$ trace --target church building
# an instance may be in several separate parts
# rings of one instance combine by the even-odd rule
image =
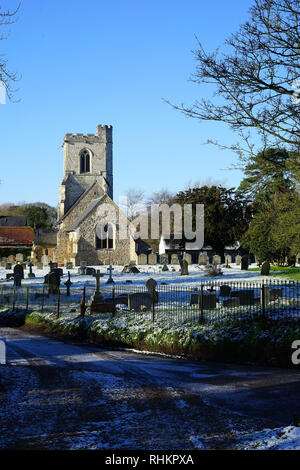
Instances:
[[[59,195],[57,245],[53,254],[53,260],[62,265],[69,261],[78,267],[83,260],[89,265],[114,264],[127,264],[131,261],[137,261],[140,244],[130,235],[126,238],[119,237],[119,223],[106,223],[102,231],[107,235],[99,237],[98,229],[102,222],[99,207],[104,204],[110,204],[119,216],[120,210],[113,201],[113,142],[112,125],[97,125],[97,134],[66,134],[63,141],[64,157],[64,173]]]

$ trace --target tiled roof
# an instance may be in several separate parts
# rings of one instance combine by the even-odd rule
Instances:
[[[33,228],[29,227],[0,227],[0,247],[7,247],[11,246],[18,247],[24,246],[24,247],[32,245],[35,237]]]

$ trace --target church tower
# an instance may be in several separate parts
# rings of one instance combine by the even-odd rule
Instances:
[[[60,186],[60,197],[58,211],[59,219],[63,218],[81,196],[97,181],[112,200],[113,196],[113,175],[112,126],[108,125],[98,125],[96,135],[92,134],[82,135],[84,134],[66,134],[63,141],[64,157],[64,174],[62,183]]]

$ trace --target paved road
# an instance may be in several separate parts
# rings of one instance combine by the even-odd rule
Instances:
[[[6,342],[7,352],[7,365],[0,365],[0,382],[2,389],[0,396],[0,449],[171,449],[224,449],[239,448],[239,436],[253,431],[290,424],[294,417],[300,417],[300,371],[214,364],[125,351],[118,351],[103,349],[90,345],[65,342],[11,328],[0,328],[0,338]]]

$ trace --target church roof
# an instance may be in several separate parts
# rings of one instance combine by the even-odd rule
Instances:
[[[31,247],[34,241],[35,236],[33,228],[29,227],[0,227],[0,247]]]
[[[25,216],[0,216],[0,226],[7,227],[13,227],[26,226],[27,224],[27,220]]]

